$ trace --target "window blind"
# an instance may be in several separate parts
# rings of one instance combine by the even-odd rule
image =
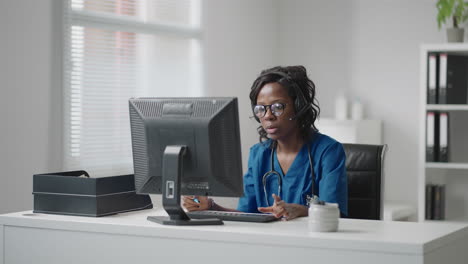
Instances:
[[[199,0],[71,0],[65,5],[64,16],[65,23],[64,38],[64,138],[64,170],[86,170],[94,177],[133,173],[133,166],[128,108],[128,99],[132,97],[163,97],[202,96],[201,83],[200,4]]]

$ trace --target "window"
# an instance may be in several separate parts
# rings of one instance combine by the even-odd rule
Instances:
[[[135,97],[202,96],[201,83],[200,0],[70,0],[65,6],[64,55],[64,166],[66,170],[85,169],[94,177],[133,173],[131,142],[128,108],[128,98]]]

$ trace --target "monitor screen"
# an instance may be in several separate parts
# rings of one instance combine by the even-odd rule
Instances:
[[[241,147],[237,98],[204,98],[137,98],[129,100],[129,106],[135,179],[135,186],[138,193],[145,194],[163,194],[163,204],[171,219],[184,218],[180,204],[180,195],[196,195],[238,197],[243,193]],[[170,214],[177,211],[175,215]]]

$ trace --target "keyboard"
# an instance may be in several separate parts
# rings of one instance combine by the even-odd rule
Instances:
[[[279,220],[275,216],[271,214],[251,213],[237,212],[215,211],[199,211],[185,212],[190,218],[197,219],[216,218],[221,220],[230,221],[256,222],[269,222]]]

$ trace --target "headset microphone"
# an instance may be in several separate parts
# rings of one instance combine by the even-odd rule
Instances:
[[[302,115],[313,106],[309,105],[303,108],[294,116],[288,119],[288,120],[292,121],[297,119],[298,118]]]

